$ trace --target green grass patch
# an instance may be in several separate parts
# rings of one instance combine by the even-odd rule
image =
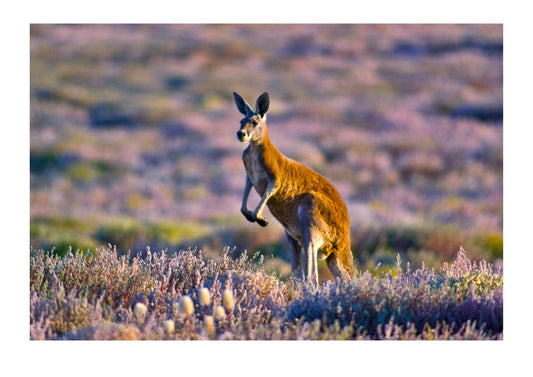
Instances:
[[[101,245],[92,235],[97,226],[97,222],[90,220],[84,220],[73,218],[68,218],[48,216],[33,218],[30,223],[30,242],[32,247],[36,249],[52,250],[59,255],[65,255],[70,248],[72,251],[90,249],[94,249]]]
[[[188,221],[182,222],[169,220],[152,222],[141,222],[131,218],[117,218],[104,221],[92,219],[82,219],[47,216],[32,219],[30,225],[30,236],[32,248],[50,250],[54,248],[57,254],[64,255],[70,247],[73,251],[85,249],[93,249],[111,244],[116,246],[123,254],[129,250],[138,251],[148,244],[156,244],[162,247],[173,247],[184,241],[197,239],[209,234],[211,227],[197,222]]]

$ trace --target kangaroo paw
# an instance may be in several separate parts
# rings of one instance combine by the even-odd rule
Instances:
[[[255,217],[254,217],[252,212],[248,210],[241,210],[241,212],[245,217],[248,221],[253,222],[257,221],[256,220]]]
[[[260,226],[265,227],[269,224],[268,223],[265,219],[261,218],[256,218],[255,221],[257,221],[257,222]]]

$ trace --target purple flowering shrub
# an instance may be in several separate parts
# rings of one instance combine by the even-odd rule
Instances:
[[[462,248],[451,265],[445,264],[438,272],[424,268],[402,271],[399,260],[395,271],[381,277],[365,272],[348,281],[327,281],[316,290],[294,279],[283,281],[264,270],[262,256],[231,258],[229,247],[217,258],[205,258],[200,251],[184,250],[170,256],[165,253],[148,253],[145,257],[118,256],[116,249],[109,248],[92,252],[69,253],[63,257],[39,250],[32,250],[30,262],[30,339],[37,339],[342,339],[501,339],[503,335],[503,274],[485,262],[471,262]],[[200,288],[207,289],[200,298]]]
[[[423,267],[414,271],[398,271],[394,277],[390,274],[377,277],[373,276],[367,271],[354,280],[326,283],[319,291],[307,294],[291,303],[287,309],[287,319],[303,318],[307,321],[320,320],[323,326],[337,323],[342,327],[350,326],[354,328],[356,333],[373,338],[408,338],[412,337],[433,338],[464,337],[467,332],[471,338],[473,332],[480,336],[491,338],[500,338],[503,331],[503,277],[500,271],[494,271],[491,265],[483,261],[479,263],[472,263],[461,248],[454,263],[446,265],[438,272]]]

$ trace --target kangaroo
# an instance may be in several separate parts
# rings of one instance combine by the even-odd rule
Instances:
[[[351,279],[353,272],[353,258],[350,247],[349,220],[347,208],[338,192],[328,180],[313,170],[282,154],[271,142],[268,135],[266,120],[266,114],[269,108],[270,100],[267,91],[257,98],[255,112],[240,95],[234,92],[234,98],[237,108],[243,115],[237,135],[238,141],[250,143],[241,156],[247,173],[242,201],[241,212],[248,221],[255,222],[264,227],[269,223],[262,216],[265,205],[284,228],[290,244],[292,261],[291,263],[292,273],[305,281],[313,282],[318,286],[318,277],[317,260],[325,259],[329,269],[334,277],[343,277],[347,274]],[[252,186],[262,198],[253,212],[247,209],[248,197]]]

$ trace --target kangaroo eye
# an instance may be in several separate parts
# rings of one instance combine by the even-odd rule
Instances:
[[[254,120],[253,122],[252,120],[252,124],[254,127],[258,125],[258,122]]]

